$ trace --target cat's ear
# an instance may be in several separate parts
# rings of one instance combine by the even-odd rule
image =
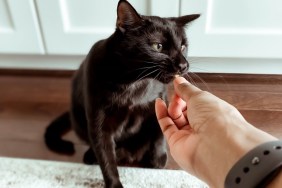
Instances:
[[[182,27],[195,20],[200,17],[200,14],[191,14],[193,15],[189,15],[178,17],[179,18],[174,18],[174,20],[178,26]]]
[[[140,16],[130,3],[129,3],[125,0],[120,0],[118,4],[117,11],[117,20],[116,24],[117,28],[121,30],[123,32],[130,28],[133,28],[137,26],[142,22],[142,18]]]

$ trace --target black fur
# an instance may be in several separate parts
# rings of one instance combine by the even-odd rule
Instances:
[[[47,129],[45,136],[47,146],[54,151],[72,153],[73,147],[70,142],[61,139],[61,135],[70,124],[80,138],[86,141],[90,146],[84,157],[84,162],[88,164],[99,163],[104,177],[106,187],[122,187],[117,170],[117,164],[127,164],[136,163],[140,166],[154,168],[160,168],[164,167],[167,159],[165,143],[155,115],[154,106],[154,100],[158,97],[165,98],[165,87],[173,78],[174,74],[186,74],[188,70],[188,63],[185,57],[187,46],[187,40],[185,35],[184,26],[188,23],[199,17],[199,15],[191,15],[178,18],[163,18],[152,16],[140,16],[127,1],[121,0],[118,5],[117,12],[117,29],[109,38],[97,42],[92,48],[73,78],[72,86],[71,107],[70,112],[63,115],[53,122]]]
[[[71,129],[71,124],[69,114],[70,113],[66,112],[54,120],[47,128],[45,134],[45,142],[48,148],[49,148],[59,153],[70,154],[74,154],[74,144],[69,141],[62,140],[61,137],[63,134]]]

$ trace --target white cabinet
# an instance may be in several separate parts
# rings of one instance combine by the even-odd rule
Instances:
[[[0,53],[11,54],[11,53],[24,54],[40,54],[44,53],[44,48],[39,27],[35,5],[33,0],[0,0]]]
[[[46,45],[47,54],[68,54],[72,55],[77,54],[86,54],[94,43],[109,36],[114,32],[115,26],[117,5],[118,1],[108,0],[99,1],[95,0],[41,0],[37,0],[37,5]],[[129,0],[139,13],[147,15],[153,14],[167,16],[178,16],[179,12],[179,0],[153,0],[151,1]]]
[[[197,58],[198,66],[204,69],[208,72],[238,72],[242,73],[246,72],[251,73],[282,73],[282,8],[282,0],[263,1],[251,0],[238,0],[234,1],[228,0],[202,0],[198,1],[186,0],[182,0],[180,14],[182,15],[192,13],[202,13],[201,18],[196,21],[187,31],[191,45],[189,48],[189,55]]]
[[[198,13],[202,14],[200,18],[188,26],[187,33],[190,46],[189,51],[191,70],[195,72],[251,73],[282,74],[282,0],[264,0],[260,1],[254,0],[171,0],[128,0],[139,13],[146,15],[154,15],[167,17]],[[112,34],[115,28],[116,12],[118,0],[0,0],[0,67],[67,69],[74,69],[78,67],[81,61],[95,42],[105,38]]]

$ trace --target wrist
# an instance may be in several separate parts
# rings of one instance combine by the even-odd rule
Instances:
[[[268,186],[265,187],[269,188],[276,188],[281,187],[282,183],[282,171],[280,171],[278,175],[270,182]]]
[[[255,128],[244,120],[231,120],[234,122],[224,122],[225,126],[224,124],[221,128],[219,133],[218,131],[209,130],[210,134],[202,139],[200,147],[195,154],[195,169],[197,176],[198,176],[205,181],[212,187],[223,187],[225,178],[227,174],[234,164],[243,156],[249,151],[258,145],[265,142],[276,140],[276,138]]]
[[[276,141],[271,141],[260,144],[251,150],[237,161],[235,165],[229,170],[228,174],[225,179],[225,186],[228,187],[234,187],[232,188],[239,187],[265,187],[278,175],[281,170],[282,161],[281,160],[282,154],[281,150],[282,144],[282,140],[274,140]]]

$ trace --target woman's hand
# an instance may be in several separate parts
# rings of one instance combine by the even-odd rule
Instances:
[[[172,156],[179,165],[185,170],[191,173],[205,181],[211,186],[218,187],[223,187],[224,180],[229,170],[242,155],[257,145],[263,142],[274,140],[275,138],[255,128],[246,121],[235,107],[220,99],[208,92],[203,91],[196,87],[190,84],[187,80],[182,77],[177,77],[174,81],[175,94],[167,107],[164,101],[157,99],[155,104],[157,117],[161,128],[168,143],[170,150]]]

